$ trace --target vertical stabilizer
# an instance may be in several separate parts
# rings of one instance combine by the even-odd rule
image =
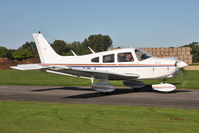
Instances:
[[[42,63],[53,63],[53,61],[59,60],[59,59],[63,57],[59,55],[52,49],[52,48],[45,38],[44,39],[43,35],[40,33],[36,34],[33,34],[33,37],[35,41],[38,52],[41,62]]]

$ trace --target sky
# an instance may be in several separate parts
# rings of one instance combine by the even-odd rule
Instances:
[[[37,33],[39,30],[49,42],[53,42],[55,40],[63,40],[69,43],[75,41],[79,41],[81,42],[90,35],[97,34],[109,35],[113,42],[113,47],[150,47],[175,47],[184,45],[195,41],[199,41],[199,0],[0,0],[0,45],[8,48],[15,49],[19,47],[27,41],[33,41],[32,33]]]

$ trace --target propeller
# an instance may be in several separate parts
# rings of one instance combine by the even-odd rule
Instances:
[[[187,79],[187,72],[183,69],[185,68],[181,68],[180,70],[182,73],[182,87],[184,87],[186,83]]]
[[[184,87],[185,84],[187,79],[186,77],[187,77],[186,71],[184,69],[187,65],[188,67],[188,64],[184,62],[179,60],[180,61],[176,61],[175,65],[177,66],[180,71],[181,73],[182,71],[182,78],[183,82],[182,80],[182,86]]]

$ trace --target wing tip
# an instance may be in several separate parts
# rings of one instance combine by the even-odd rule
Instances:
[[[10,68],[18,70],[25,70],[17,66],[10,66]]]

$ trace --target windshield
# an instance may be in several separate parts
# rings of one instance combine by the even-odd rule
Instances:
[[[140,61],[153,57],[152,55],[144,51],[139,49],[135,49],[135,53],[139,61]]]

